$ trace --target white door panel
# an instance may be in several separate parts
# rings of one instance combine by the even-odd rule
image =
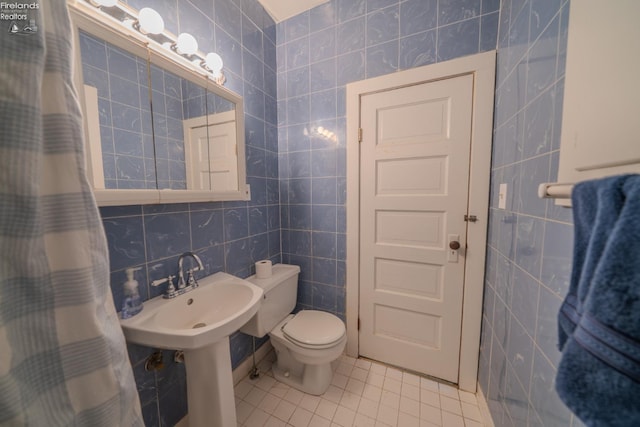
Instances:
[[[188,123],[185,132],[185,144],[186,150],[185,155],[187,163],[187,183],[188,189],[198,190],[229,191],[237,190],[238,186],[237,177],[237,160],[235,136],[236,132],[235,122],[227,122],[206,124],[207,117],[203,116],[201,120],[191,119]],[[210,115],[209,119],[214,122],[215,115]]]
[[[454,382],[458,379],[464,271],[464,249],[466,238],[466,224],[463,218],[467,208],[472,105],[473,76],[466,75],[363,96],[361,106],[361,123],[363,138],[361,145],[360,210],[360,310],[361,327],[359,337],[361,355]],[[461,248],[454,252],[448,248],[451,235],[459,235]]]

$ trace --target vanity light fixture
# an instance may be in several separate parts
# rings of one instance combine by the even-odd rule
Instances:
[[[161,34],[164,30],[164,21],[162,17],[158,12],[151,8],[145,7],[140,10],[138,15],[137,28],[143,34],[155,34],[153,35]]]
[[[198,44],[196,39],[191,34],[187,33],[181,33],[178,37],[175,44],[171,46],[173,47],[178,54],[190,56],[196,53],[198,49]]]
[[[190,63],[201,70],[205,71],[209,78],[218,84],[223,85],[226,79],[222,72],[223,64],[222,58],[216,53],[204,54],[198,50],[198,43],[194,36],[188,33],[182,33],[177,37],[165,29],[164,21],[161,15],[154,9],[146,7],[137,12],[127,5],[122,4],[117,0],[84,0],[84,4],[90,4],[97,13],[108,16],[112,22],[114,21],[132,30],[146,38],[145,42],[151,45],[158,44],[163,47],[162,52],[171,52],[181,57],[183,64]],[[96,16],[93,11],[90,15]]]
[[[220,83],[220,79],[224,83],[224,75],[222,74],[223,62],[221,57],[216,53],[210,53],[206,55],[203,65],[203,68],[205,68],[212,73],[214,79]]]

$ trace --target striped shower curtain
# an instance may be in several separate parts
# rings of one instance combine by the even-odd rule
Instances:
[[[33,9],[19,9],[12,12],[28,13],[30,30],[25,30],[25,21],[0,21],[0,426],[143,426],[137,392],[123,337],[109,288],[108,252],[99,214],[85,176],[81,114],[72,81],[71,27],[65,0],[7,0],[6,4],[32,4]]]

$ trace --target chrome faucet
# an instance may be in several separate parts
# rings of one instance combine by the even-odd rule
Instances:
[[[198,286],[193,273],[204,269],[201,259],[195,254],[191,252],[186,252],[179,256],[178,265],[178,291],[187,288],[194,288]],[[197,267],[187,270],[187,281],[185,282],[183,266],[183,261],[185,257],[190,257],[194,259],[197,263]]]
[[[186,252],[179,256],[178,265],[178,279],[177,290],[174,284],[173,280],[176,276],[171,275],[165,278],[152,281],[151,286],[158,286],[164,283],[168,283],[166,291],[162,297],[166,299],[173,298],[192,290],[199,286],[193,274],[194,272],[204,270],[204,267],[200,258],[195,254],[191,252]],[[183,260],[187,257],[191,257],[196,261],[197,266],[187,270],[187,279],[185,282],[183,264]]]

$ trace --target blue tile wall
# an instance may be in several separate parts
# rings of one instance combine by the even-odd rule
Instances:
[[[332,0],[277,25],[278,131],[283,261],[303,266],[297,308],[323,309],[345,318],[345,272],[346,212],[345,85],[351,82],[496,48],[499,17],[499,1],[391,0]]]
[[[275,24],[256,0],[128,0],[133,8],[153,7],[162,14],[168,30],[176,34],[186,30],[196,37],[202,51],[218,51],[225,63],[226,87],[245,98],[245,123],[248,182],[251,186],[252,198],[250,202],[197,203],[107,207],[100,208],[110,250],[112,296],[119,311],[123,300],[122,285],[127,267],[143,267],[135,274],[144,300],[160,295],[162,289],[150,287],[150,281],[176,273],[178,256],[185,251],[192,251],[200,256],[206,266],[202,276],[223,271],[243,277],[250,276],[255,261],[267,258],[281,263],[280,226],[280,201],[278,177],[278,151]],[[152,73],[154,110],[159,114],[155,119],[165,167],[158,170],[164,185],[175,189],[173,173],[180,169],[171,164],[185,161],[177,149],[177,126],[184,119],[210,112],[226,111],[229,105],[210,95],[206,96],[196,87],[154,67]],[[163,351],[165,367],[161,372],[145,372],[144,361],[154,349],[128,344],[146,426],[173,426],[187,414],[185,365],[173,363],[173,351]],[[92,43],[88,50],[92,63],[84,65],[85,73],[90,69],[100,94],[111,103],[108,78],[134,81],[134,76],[146,76],[146,65],[137,63],[118,51],[108,57],[106,44]],[[231,336],[231,355],[234,368],[251,354],[252,338],[240,333]],[[136,110],[140,134],[144,133],[140,114],[149,112],[142,101],[148,90],[140,91],[140,104],[128,103],[125,85],[115,84],[125,106]],[[113,147],[113,132],[105,132],[102,143]],[[108,152],[114,159],[117,154],[112,147]],[[115,174],[116,164],[110,170]]]
[[[486,397],[496,426],[561,426],[582,425],[562,403],[555,392],[554,380],[560,354],[557,349],[557,313],[568,287],[572,254],[573,234],[571,211],[537,197],[537,184],[556,180],[562,112],[562,101],[569,3],[561,0],[502,0],[498,17],[499,23],[490,216],[485,281],[485,293],[480,358],[479,383]],[[497,192],[500,183],[508,183],[507,206],[505,210],[498,209]]]

